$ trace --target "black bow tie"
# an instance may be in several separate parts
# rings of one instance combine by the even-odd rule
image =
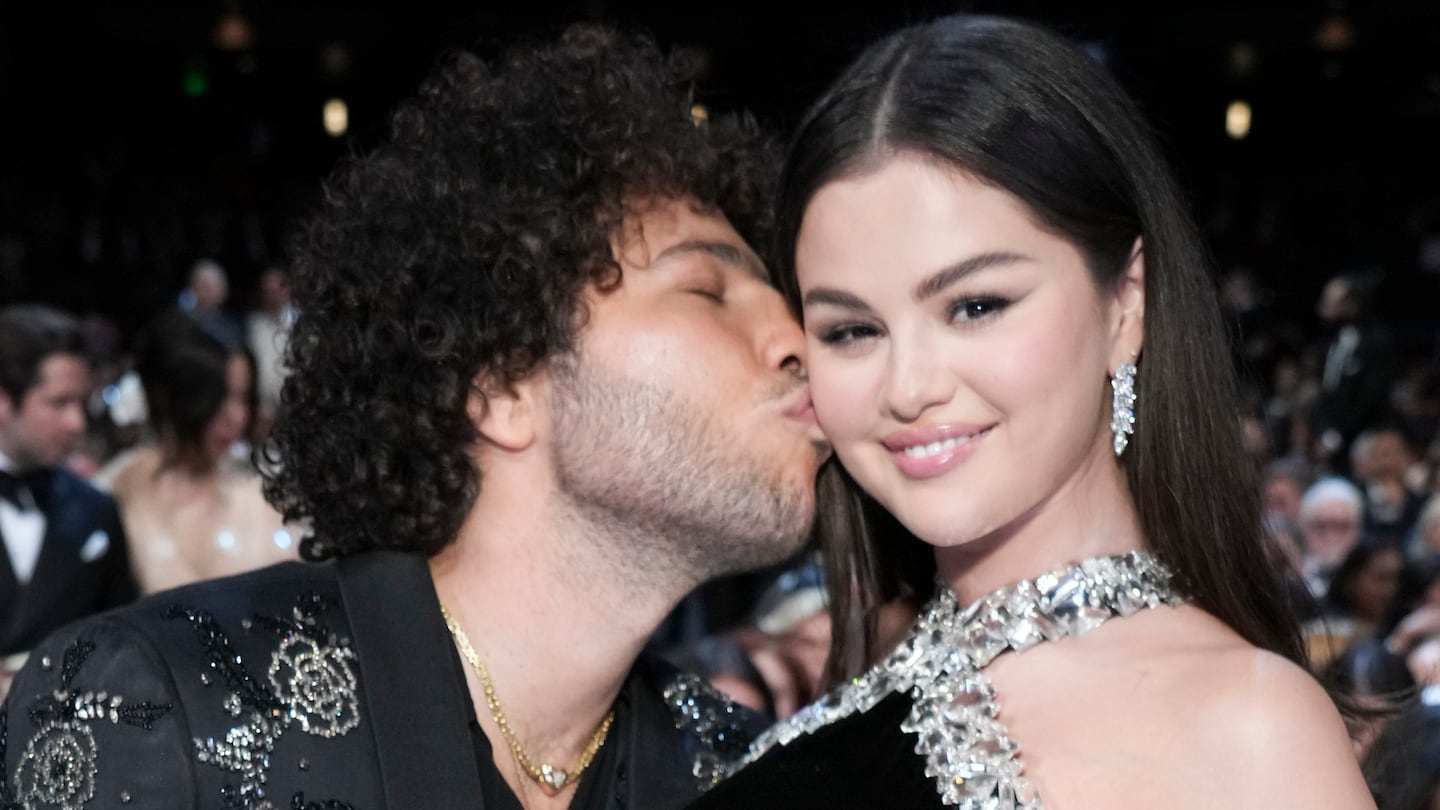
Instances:
[[[43,499],[48,493],[48,471],[39,471],[29,472],[18,476],[7,471],[0,471],[0,500],[8,501],[22,512],[37,509],[43,509]]]

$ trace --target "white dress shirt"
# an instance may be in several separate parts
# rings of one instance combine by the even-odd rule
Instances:
[[[0,497],[0,531],[11,566],[17,581],[22,586],[27,585],[33,576],[42,548],[46,527],[45,516],[28,492],[21,491],[22,509],[6,499]],[[0,471],[13,472],[11,460],[0,452]]]

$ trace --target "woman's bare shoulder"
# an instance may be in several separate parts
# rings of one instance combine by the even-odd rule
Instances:
[[[1215,796],[1231,796],[1230,806],[1288,806],[1314,808],[1370,808],[1374,806],[1359,771],[1351,741],[1336,705],[1314,677],[1299,665],[1275,653],[1257,648],[1237,636],[1230,640],[1202,646],[1173,658],[1173,694],[1195,754],[1202,758],[1213,781]]]
[[[1324,690],[1303,669],[1277,655],[1257,649],[1223,623],[1193,605],[1147,611],[1106,625],[1083,637],[1037,647],[1021,655],[998,658],[988,670],[999,694],[1002,721],[1022,747],[1027,772],[1049,804],[1059,807],[1166,808],[1188,810],[1251,807],[1371,808],[1343,723]]]

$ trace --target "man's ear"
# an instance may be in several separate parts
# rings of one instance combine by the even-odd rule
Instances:
[[[1143,241],[1137,237],[1132,248],[1132,252],[1122,276],[1115,282],[1112,300],[1111,345],[1109,369],[1112,373],[1119,365],[1135,362],[1143,349],[1145,309],[1145,262]]]
[[[539,413],[539,389],[542,384],[543,372],[536,370],[524,379],[507,383],[488,372],[481,372],[472,382],[466,406],[467,415],[479,436],[487,443],[508,451],[522,451],[532,444],[536,435],[536,417]]]
[[[0,421],[7,421],[12,418],[15,410],[11,396],[2,390],[0,390]]]

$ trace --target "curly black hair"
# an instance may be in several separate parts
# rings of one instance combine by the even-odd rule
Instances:
[[[327,182],[320,210],[299,229],[292,246],[292,288],[299,313],[286,351],[291,373],[284,386],[271,445],[260,460],[268,499],[289,519],[310,524],[301,554],[315,561],[382,547],[437,552],[452,541],[481,484],[467,451],[477,437],[464,409],[472,382],[481,371],[507,383],[524,377],[548,358],[569,350],[584,320],[583,291],[591,284],[608,291],[622,282],[611,244],[623,221],[651,200],[688,199],[700,210],[719,211],[754,246],[768,245],[769,199],[777,152],[748,115],[696,124],[685,65],[665,56],[651,39],[590,24],[569,28],[556,43],[515,47],[492,65],[470,51],[452,55],[393,117],[388,136],[372,153],[348,159]]]

